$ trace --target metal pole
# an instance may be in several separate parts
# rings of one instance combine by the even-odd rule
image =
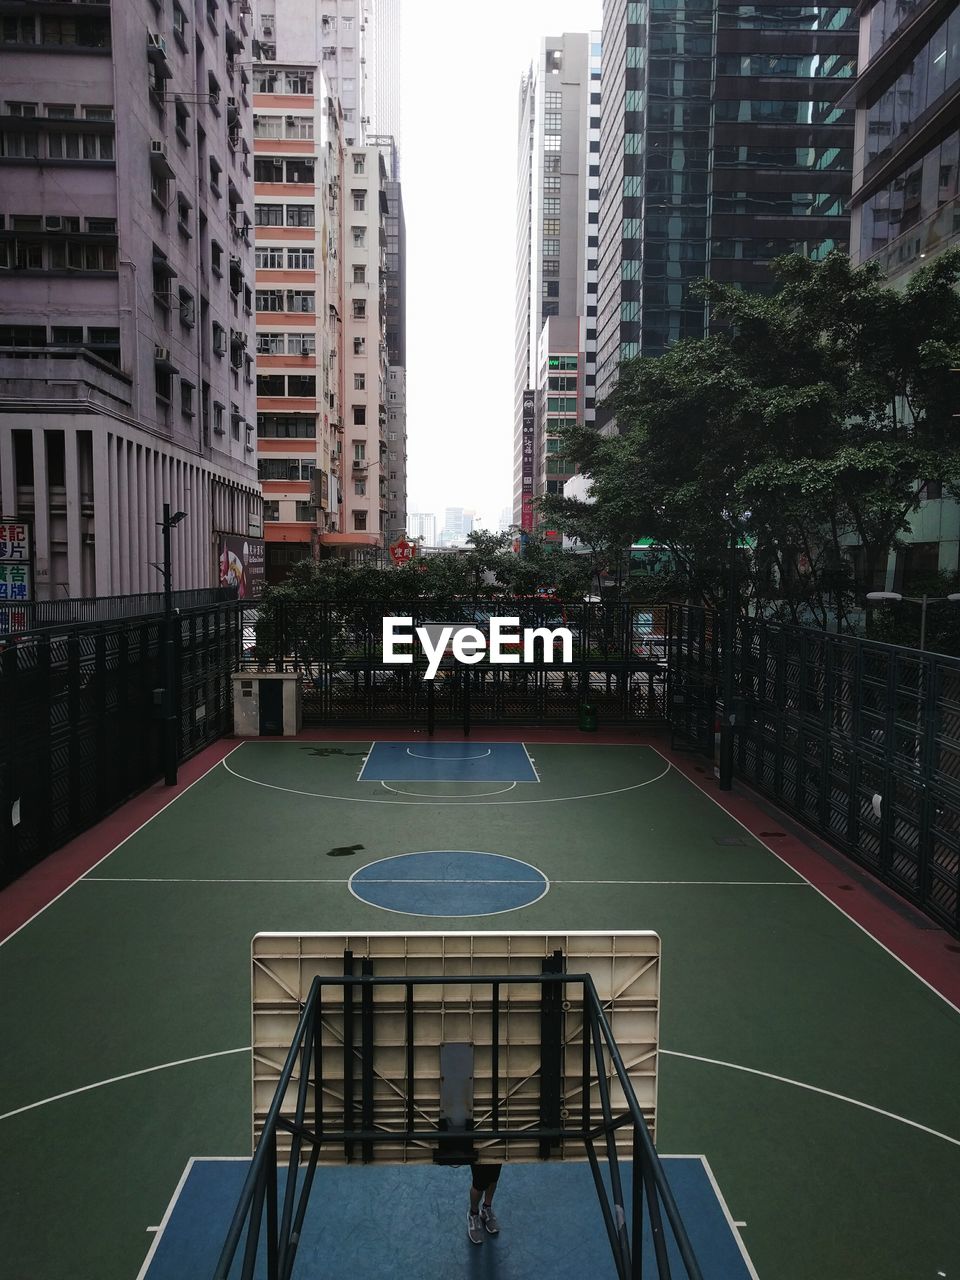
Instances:
[[[928,596],[924,594],[921,601],[921,614],[920,641],[919,645],[920,651],[925,651],[925,645],[926,617],[928,600]]]
[[[734,525],[730,538],[730,554],[727,607],[726,611],[723,650],[722,714],[720,728],[719,761],[719,789],[727,791],[732,789],[734,742],[734,714],[733,710],[734,690],[734,650],[736,630],[736,563],[737,531]]]
[[[165,784],[170,787],[178,784],[178,739],[175,699],[176,665],[173,626],[170,503],[164,502],[163,510],[162,534],[163,538],[164,629],[163,755]]]

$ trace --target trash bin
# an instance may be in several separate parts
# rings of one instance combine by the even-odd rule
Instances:
[[[579,725],[580,730],[584,732],[597,732],[597,712],[595,707],[590,701],[585,701],[580,704]]]

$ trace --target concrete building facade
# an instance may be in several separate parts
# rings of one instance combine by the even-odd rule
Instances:
[[[600,106],[600,44],[598,35],[571,33],[542,40],[537,60],[521,80],[518,133],[513,494],[513,523],[530,530],[535,522],[533,502],[544,493],[562,491],[562,479],[550,431],[593,414],[597,255]],[[562,371],[564,386],[575,384],[573,394],[562,402],[575,401],[568,415],[553,414],[547,422],[548,403],[558,398],[561,369],[550,369],[549,356],[552,341],[564,347],[565,364],[571,334],[576,334],[576,368]],[[530,420],[524,409],[532,392],[536,408],[532,460],[530,446]]]
[[[173,585],[177,590],[217,584],[218,533],[260,534],[254,438],[252,171],[250,161],[249,7],[240,0],[182,0],[169,6],[19,4],[4,14],[0,55],[0,498],[3,517],[32,524],[36,599],[156,591],[161,587],[159,521],[164,501],[187,514],[173,536]]]

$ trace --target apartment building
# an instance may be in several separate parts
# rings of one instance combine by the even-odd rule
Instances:
[[[0,23],[0,498],[3,518],[28,524],[33,535],[28,594],[44,599],[160,590],[160,520],[163,502],[187,513],[172,537],[174,588],[216,585],[220,534],[260,535],[260,494],[256,482],[254,433],[252,176],[247,138],[250,134],[249,7],[241,0],[177,0],[167,6],[24,2],[5,6]]]
[[[376,144],[349,149],[344,184],[344,337],[343,522],[336,543],[361,558],[364,551],[385,546],[389,522],[389,468],[387,431],[386,260],[387,173],[381,149]]]

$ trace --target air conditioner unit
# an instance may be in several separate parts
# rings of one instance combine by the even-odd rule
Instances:
[[[164,36],[158,33],[148,32],[147,37],[147,46],[148,52],[157,52],[166,58],[166,42]]]
[[[154,358],[156,363],[166,363],[170,361],[170,350],[159,346],[155,346],[155,354]]]
[[[63,218],[60,216],[44,216],[44,229],[47,231],[61,231],[63,228]]]
[[[239,256],[231,255],[230,258],[230,264],[231,268],[242,272],[242,260]]]
[[[152,139],[150,146],[151,155],[165,159],[167,158],[167,151],[165,143],[162,139]]]
[[[221,426],[214,426],[213,431],[215,435],[221,436],[225,434],[225,428]]]
[[[213,338],[213,348],[215,353],[220,355],[225,354],[226,348],[226,335],[224,331],[220,330],[215,330]]]
[[[285,124],[292,125],[296,124],[296,120],[297,118],[293,115],[287,115],[285,118]]]
[[[262,36],[266,39],[273,39],[274,31],[272,24],[264,22],[262,26]]]

